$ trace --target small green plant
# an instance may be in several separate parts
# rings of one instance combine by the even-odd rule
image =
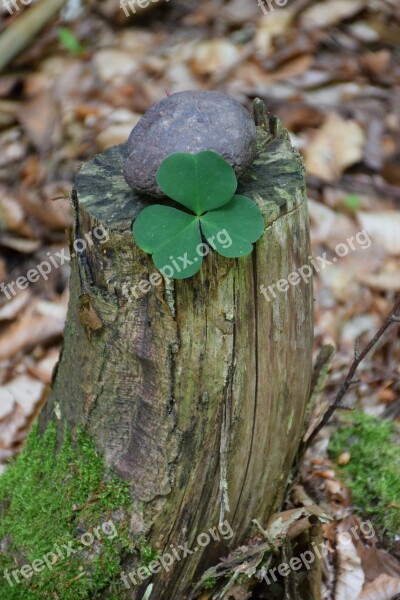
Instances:
[[[80,56],[85,53],[85,48],[79,41],[73,32],[68,28],[60,28],[58,33],[59,39],[63,46],[72,54],[76,56]]]
[[[345,450],[349,450],[351,458],[349,462],[341,467],[339,472],[352,491],[354,505],[364,515],[371,516],[375,525],[391,537],[400,529],[400,513],[398,506],[400,495],[400,453],[395,438],[397,432],[395,424],[365,414],[359,411],[354,411],[349,418],[349,423],[342,426],[333,435],[329,444],[329,454],[335,459]]]
[[[361,201],[359,196],[355,194],[348,194],[344,199],[344,203],[345,205],[350,211],[355,212],[359,211],[361,207]]]
[[[200,270],[204,253],[199,251],[202,246],[202,234],[215,251],[223,256],[231,258],[244,257],[252,252],[254,243],[260,238],[264,230],[264,219],[255,202],[245,196],[234,195],[237,187],[237,179],[233,168],[216,152],[206,151],[194,155],[186,153],[175,153],[165,159],[157,172],[157,183],[167,196],[185,207],[189,212],[164,205],[153,205],[144,209],[135,220],[133,226],[133,236],[138,246],[147,253],[152,254],[154,263],[160,271],[171,261],[176,257],[182,262],[182,268],[173,270],[175,274],[167,276],[177,279],[182,279],[190,277]],[[221,241],[221,231],[226,234]],[[227,236],[231,242],[226,244]]]
[[[214,588],[216,586],[217,580],[215,577],[210,577],[204,581],[204,589],[206,590],[210,590]]]

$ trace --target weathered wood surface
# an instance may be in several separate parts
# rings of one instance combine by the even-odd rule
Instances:
[[[80,238],[101,224],[107,228],[110,237],[106,243],[96,242],[79,260],[73,259],[70,303],[63,350],[49,401],[42,416],[42,428],[53,415],[56,404],[61,412],[61,423],[87,429],[110,464],[133,485],[132,537],[144,536],[161,555],[170,544],[195,546],[196,537],[226,518],[234,532],[234,539],[221,543],[213,542],[180,562],[176,562],[169,573],[162,571],[129,593],[129,598],[141,598],[150,580],[154,585],[151,597],[164,600],[189,598],[191,586],[216,559],[247,540],[253,517],[263,523],[279,507],[300,436],[310,387],[312,338],[312,285],[302,282],[268,301],[260,294],[259,285],[272,285],[309,261],[309,232],[304,170],[300,156],[291,147],[287,134],[273,118],[270,132],[258,132],[259,153],[251,171],[240,184],[240,191],[255,200],[265,216],[265,233],[250,256],[232,261],[212,252],[204,261],[201,271],[193,278],[150,287],[151,291],[136,298],[128,291],[156,270],[150,257],[138,249],[131,236],[131,222],[147,201],[130,190],[122,176],[123,146],[113,147],[84,165],[76,179],[75,237]]]

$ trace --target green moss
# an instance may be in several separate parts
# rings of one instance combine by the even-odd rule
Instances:
[[[141,562],[141,566],[147,566],[153,561],[158,559],[160,557],[157,553],[152,547],[145,539],[142,538],[138,541],[137,546],[140,554]]]
[[[216,586],[217,580],[215,577],[210,577],[204,581],[204,589],[206,590],[210,590],[214,588]]]
[[[131,501],[128,485],[110,472],[105,466],[87,435],[79,433],[74,441],[66,434],[61,448],[56,452],[57,439],[55,426],[51,424],[43,436],[39,435],[36,426],[32,431],[23,452],[0,478],[0,501],[2,509],[0,524],[0,541],[4,551],[0,558],[0,596],[0,600],[56,598],[71,600],[100,597],[101,590],[112,588],[112,600],[122,597],[123,585],[119,578],[121,559],[132,553],[134,549],[128,535]],[[33,571],[31,578],[25,578],[18,572],[20,583],[16,582],[11,572],[44,557],[48,552],[53,552],[40,572]],[[10,573],[12,587],[4,577],[5,569]],[[77,551],[68,556],[67,545]],[[62,553],[59,557],[56,544]]]
[[[400,529],[400,512],[398,508],[400,493],[400,457],[399,446],[394,437],[399,434],[394,424],[356,411],[348,417],[349,423],[339,428],[332,437],[329,444],[329,453],[335,460],[342,452],[349,450],[351,457],[349,463],[339,468],[339,472],[346,483],[352,491],[354,504],[361,514],[372,518],[374,525],[389,536],[393,536]]]

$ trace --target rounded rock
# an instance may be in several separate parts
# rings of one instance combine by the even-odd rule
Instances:
[[[239,178],[252,166],[256,153],[256,129],[252,116],[242,105],[228,96],[218,91],[187,91],[173,94],[154,105],[148,110],[133,129],[129,137],[123,169],[124,176],[129,185],[138,193],[159,197],[165,196],[156,181],[156,174],[163,160],[173,153],[184,152],[195,154],[202,151],[211,150],[221,155],[234,169]]]

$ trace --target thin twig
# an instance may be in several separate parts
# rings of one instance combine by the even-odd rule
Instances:
[[[21,52],[31,43],[32,43],[37,35],[49,22],[55,18],[60,10],[66,2],[66,0],[43,0],[36,5],[30,8],[14,21],[0,36],[0,72],[10,63],[10,61],[14,58]]]
[[[346,379],[339,390],[335,400],[326,412],[318,425],[308,439],[307,446],[310,446],[312,442],[316,437],[323,427],[327,425],[333,414],[338,408],[342,408],[342,401],[350,386],[356,382],[353,378],[360,364],[390,326],[394,323],[400,323],[400,316],[398,313],[400,310],[400,295],[396,300],[395,304],[379,330],[362,351],[357,350],[352,364]]]

